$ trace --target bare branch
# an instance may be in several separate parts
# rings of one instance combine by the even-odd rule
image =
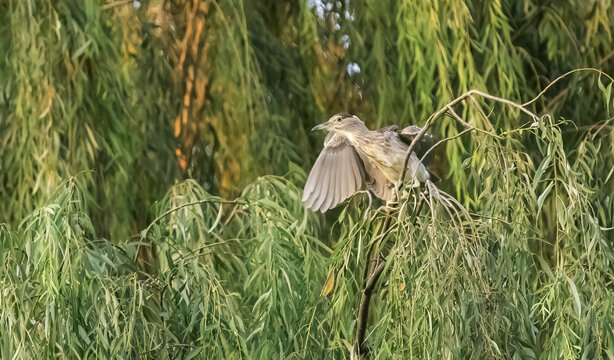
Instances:
[[[420,139],[427,131],[434,121],[438,119],[453,107],[465,99],[473,95],[480,96],[495,101],[511,106],[520,110],[530,116],[535,120],[539,117],[524,107],[524,106],[509,100],[497,97],[475,89],[473,89],[465,93],[453,100],[428,118],[422,129],[411,142],[407,150],[402,171],[397,184],[397,198],[398,196],[398,191],[402,185],[407,171],[407,167],[411,153]]]
[[[611,81],[614,82],[614,80],[611,76],[604,72],[595,68],[578,68],[580,69],[575,69],[568,72],[558,77],[547,86],[534,98],[526,103],[522,104],[522,107],[527,106],[536,101],[540,97],[551,87],[556,83],[571,74],[576,72],[585,71],[593,71],[605,76]],[[614,54],[610,54],[607,58],[608,59]]]
[[[133,3],[134,0],[120,0],[110,3],[108,3],[102,6],[101,7],[102,10],[106,10],[126,5]]]

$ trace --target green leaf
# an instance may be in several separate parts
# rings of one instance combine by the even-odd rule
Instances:
[[[91,340],[88,335],[84,328],[80,325],[78,325],[78,332],[80,336],[85,342],[85,343],[89,345],[91,342]]]
[[[576,286],[572,279],[565,275],[565,278],[569,284],[572,295],[574,299],[576,308],[578,315],[578,319],[582,318],[581,317],[581,303],[578,291]]]
[[[185,360],[189,360],[192,359],[202,352],[202,348],[198,347],[193,349],[184,357]]]
[[[538,197],[537,201],[538,209],[537,214],[538,216],[541,212],[541,208],[542,210],[543,203],[546,198],[554,185],[554,182],[550,182],[548,185],[539,197]]]
[[[550,164],[550,157],[548,156],[546,157],[545,157],[536,171],[535,174],[533,178],[533,184],[532,184],[534,191],[536,190],[542,178],[545,171],[546,171]]]
[[[607,87],[604,93],[604,96],[606,104],[608,117],[609,117],[610,111],[610,103],[611,101],[612,81]]]

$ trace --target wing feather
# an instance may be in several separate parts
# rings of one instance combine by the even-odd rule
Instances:
[[[313,190],[309,193],[304,201],[307,208],[312,208],[316,201],[321,194],[322,190],[321,185],[324,181],[324,178],[326,174],[325,164],[327,160],[328,155],[326,152],[322,152],[317,159],[322,161],[317,161],[308,178],[308,182],[313,178]]]
[[[351,153],[350,148],[342,153],[338,169],[337,185],[334,203],[338,204],[346,199],[349,195],[347,193],[348,183],[347,183],[349,175],[348,173],[349,169],[348,167],[351,160]]]
[[[377,130],[376,131],[381,133],[390,132],[394,132],[398,131],[398,125],[390,125],[385,127],[384,127]]]
[[[332,203],[335,197],[335,193],[337,181],[337,169],[339,165],[339,156],[333,156],[331,161],[331,165],[327,172],[331,175],[330,176],[327,186],[326,196],[322,201],[321,206],[319,206],[319,210],[323,213],[328,210]]]
[[[352,154],[353,159],[350,163],[352,171],[354,187],[354,192],[362,188],[365,179],[364,172],[364,166],[356,152]]]
[[[323,176],[322,181],[318,184],[320,192],[313,206],[313,211],[318,211],[321,207],[326,198],[329,188],[331,173],[331,168],[334,161],[334,157],[331,153],[330,156],[327,156],[327,162],[323,163]]]
[[[334,207],[352,195],[363,186],[365,179],[365,173],[362,162],[355,149],[348,141],[345,137],[334,133],[329,133],[325,141],[325,146],[315,162],[306,182],[302,199],[306,207],[316,211],[324,212]]]
[[[310,196],[314,191],[319,179],[322,169],[322,165],[325,161],[327,154],[326,152],[322,152],[318,157],[315,162],[313,166],[305,186],[302,201],[305,202],[310,198]]]
[[[335,199],[337,203],[344,200],[349,195],[349,191],[350,187],[349,180],[350,176],[354,176],[349,172],[351,171],[349,161],[352,161],[346,152],[344,155],[344,159],[340,165],[340,178],[338,182],[340,186],[338,193],[339,197]],[[353,183],[353,178],[351,179],[352,183]]]
[[[342,195],[339,201],[343,201],[355,193],[356,189],[355,182],[355,176],[353,171],[356,162],[355,155],[354,157],[355,152],[347,152],[347,157],[343,165],[343,180]]]
[[[340,203],[341,193],[341,182],[343,181],[342,176],[342,170],[344,157],[342,153],[337,160],[337,165],[335,168],[335,183],[330,185],[334,187],[334,196],[330,198],[330,203],[328,203],[326,210],[330,209],[334,207]]]
[[[413,149],[419,159],[422,159],[427,152],[433,147],[434,143],[433,136],[427,131],[418,141]],[[398,132],[401,140],[409,145],[417,135],[422,129],[414,124],[403,129]],[[426,167],[430,167],[433,163],[434,159],[434,152],[430,151],[426,156],[423,162]]]

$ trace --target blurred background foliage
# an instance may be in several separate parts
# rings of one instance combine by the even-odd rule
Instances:
[[[308,130],[341,110],[358,115],[372,129],[391,124],[424,124],[428,116],[470,88],[521,103],[530,101],[556,78],[576,68],[592,67],[614,75],[614,11],[609,0],[437,1],[368,0],[364,1],[151,0],[0,0],[0,357],[19,359],[63,357],[138,358],[351,358],[367,251],[378,239],[382,218],[366,213],[367,202],[360,195],[323,217],[305,210],[300,201],[306,173],[321,148],[323,135]],[[614,358],[614,203],[614,127],[610,78],[596,72],[580,71],[567,76],[526,107],[541,117],[537,121],[510,107],[477,98],[467,100],[455,110],[475,131],[456,137],[464,128],[452,118],[440,118],[430,129],[438,140],[452,138],[436,149],[436,171],[443,180],[437,186],[453,195],[469,211],[455,222],[433,207],[415,221],[401,213],[383,242],[389,259],[371,308],[367,340],[373,358]],[[411,208],[412,196],[401,201],[401,209]]]

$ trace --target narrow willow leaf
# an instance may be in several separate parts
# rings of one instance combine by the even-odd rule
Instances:
[[[541,180],[545,171],[546,171],[550,164],[550,157],[545,157],[543,161],[541,163],[536,171],[534,176],[532,185],[534,190],[535,191]]]
[[[538,209],[537,214],[538,216],[541,212],[541,208],[542,210],[543,203],[554,185],[554,182],[550,182],[543,192],[540,195],[537,200]]]
[[[608,117],[610,113],[610,103],[612,99],[611,97],[612,87],[612,82],[610,82],[610,83],[605,90],[604,95],[604,100],[606,104]]]
[[[327,281],[321,292],[321,295],[325,297],[331,292],[334,287],[335,279],[334,273],[332,272],[332,268],[329,272],[328,280]]]
[[[582,318],[581,317],[581,302],[579,294],[576,286],[572,279],[565,275],[565,278],[569,284],[571,292],[575,302],[576,312],[577,310],[578,319]]]

